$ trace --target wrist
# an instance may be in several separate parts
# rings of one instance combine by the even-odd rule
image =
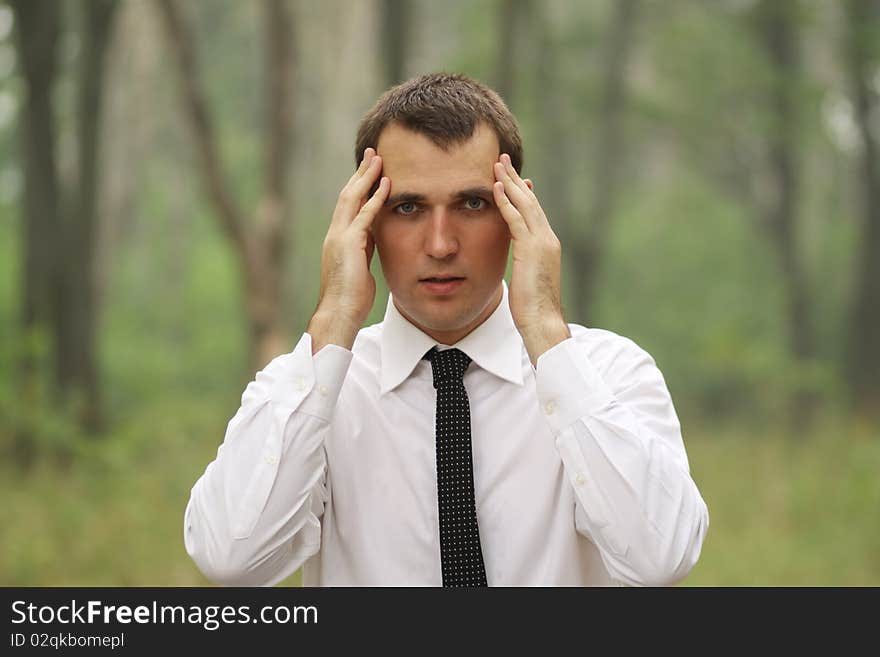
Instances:
[[[567,339],[572,337],[568,326],[563,317],[557,317],[547,318],[527,327],[519,328],[533,367],[537,367],[538,358],[545,352]]]
[[[334,309],[325,307],[319,307],[310,320],[306,330],[312,336],[312,353],[315,354],[328,344],[334,344],[350,351],[358,332],[363,322],[359,320],[351,318],[347,315]]]

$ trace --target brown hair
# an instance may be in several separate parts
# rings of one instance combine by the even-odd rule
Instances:
[[[376,148],[381,132],[393,121],[413,131],[425,135],[442,149],[469,140],[479,122],[485,122],[493,129],[498,139],[501,153],[509,154],[513,166],[519,174],[523,161],[522,144],[517,121],[498,94],[487,86],[461,74],[433,73],[420,76],[388,89],[362,119],[357,134],[355,150],[355,164],[359,164],[367,147]]]

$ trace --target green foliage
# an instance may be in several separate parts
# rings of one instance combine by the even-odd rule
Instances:
[[[610,247],[597,314],[602,320],[601,326],[632,338],[656,359],[680,408],[710,417],[767,423],[782,413],[787,399],[795,389],[807,389],[835,402],[838,394],[835,372],[826,362],[794,363],[788,354],[782,323],[784,318],[777,310],[782,304],[781,284],[771,255],[740,208],[726,201],[698,178],[682,177],[624,200]]]

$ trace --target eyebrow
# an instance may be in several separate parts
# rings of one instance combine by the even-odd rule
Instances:
[[[458,192],[453,195],[452,199],[461,199],[477,197],[488,197],[489,199],[493,198],[493,193],[490,188],[483,186],[478,186],[465,189]]]
[[[485,199],[492,199],[493,193],[490,188],[483,186],[476,186],[455,192],[450,196],[454,200],[459,200],[476,197],[481,197]],[[408,192],[403,192],[390,196],[385,202],[384,206],[392,206],[404,203],[422,203],[426,201],[427,197],[423,194]]]
[[[426,196],[417,193],[403,192],[405,193],[400,193],[389,196],[384,204],[386,206],[391,206],[403,203],[420,203],[426,200]]]

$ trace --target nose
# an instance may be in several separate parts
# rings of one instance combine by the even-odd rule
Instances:
[[[444,259],[458,252],[459,245],[454,224],[446,209],[441,207],[433,210],[426,225],[425,246],[425,252],[430,256],[437,259]]]

